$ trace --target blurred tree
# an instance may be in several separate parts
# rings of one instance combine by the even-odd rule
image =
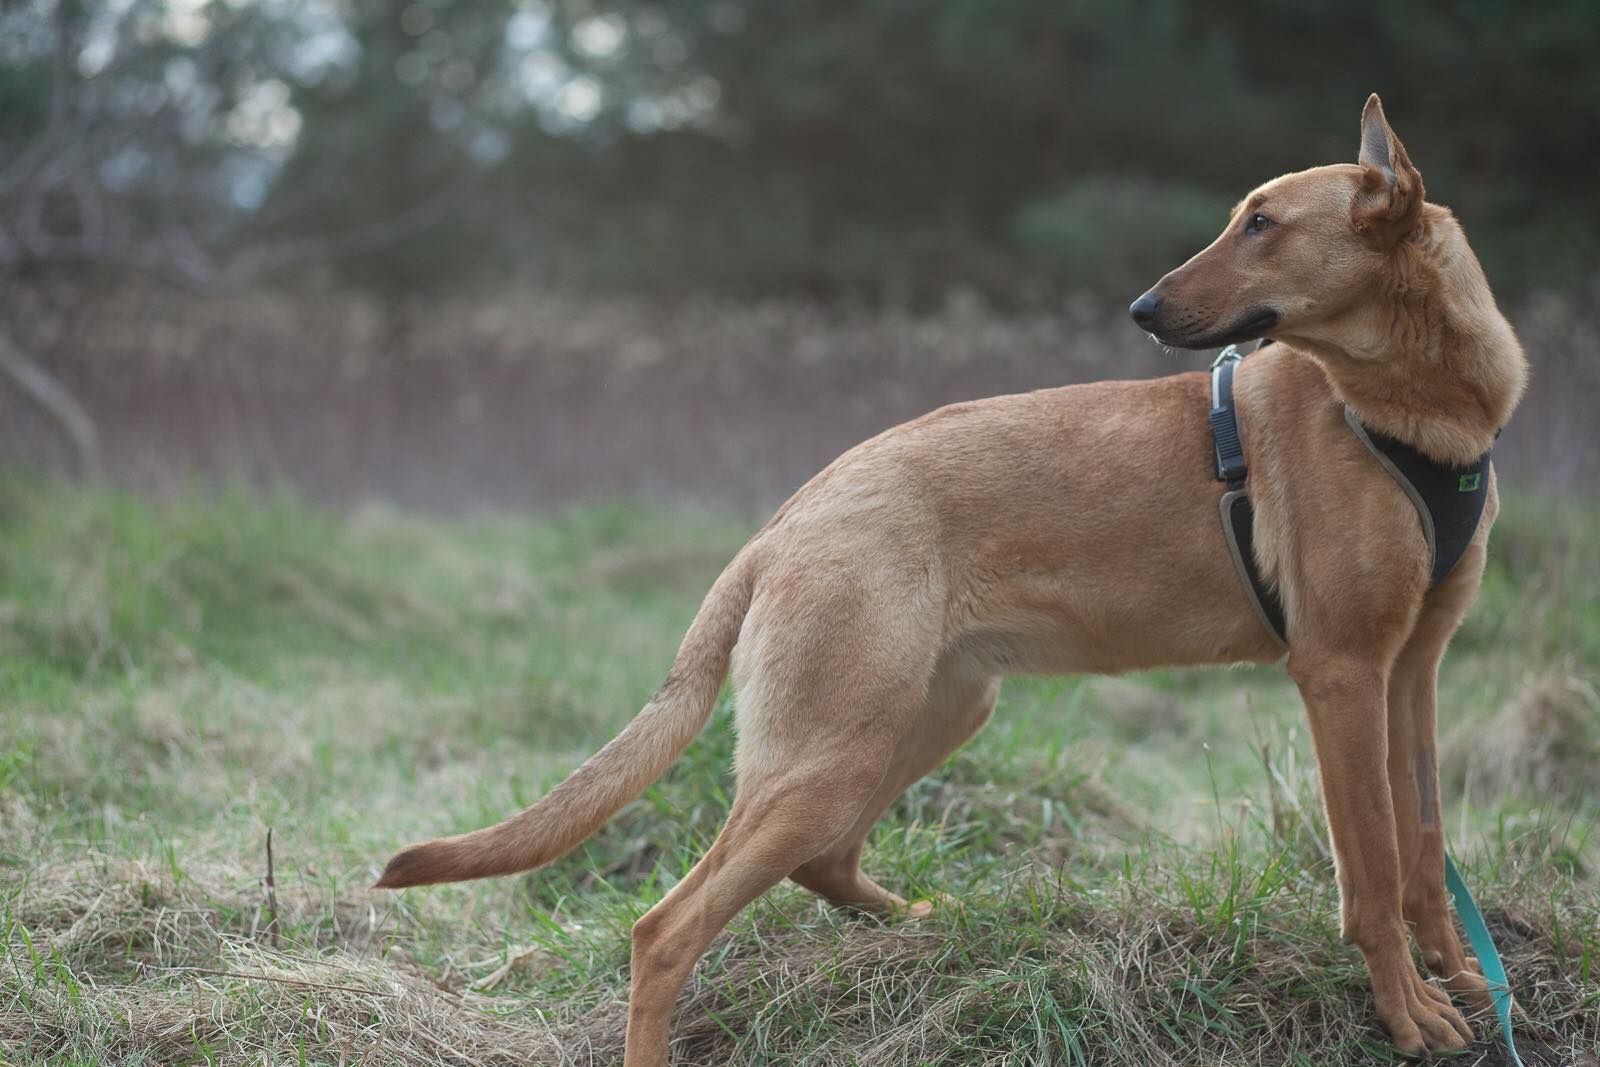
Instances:
[[[1590,0],[1473,0],[1335,10],[1309,0],[1120,3],[1109,0],[298,0],[246,5],[210,0],[10,0],[0,24],[0,262],[94,243],[96,262],[115,258],[196,277],[255,276],[275,265],[337,261],[345,279],[385,292],[433,288],[507,271],[557,282],[750,294],[783,290],[928,301],[961,284],[1013,301],[1082,285],[1128,294],[1202,241],[1237,197],[1265,176],[1354,155],[1356,118],[1367,91],[1382,92],[1435,197],[1461,212],[1501,287],[1588,283],[1600,250],[1600,199],[1590,193],[1600,139],[1600,8]]]
[[[622,3],[587,0],[553,5],[550,23],[564,62],[595,86],[603,103],[581,131],[596,145],[566,220],[544,227],[537,245],[579,277],[634,284],[705,284],[736,289],[910,290],[936,297],[950,282],[976,283],[1003,297],[1039,273],[1054,283],[1135,289],[1173,259],[1175,234],[1193,251],[1243,191],[1273,173],[1354,157],[1356,117],[1367,92],[1383,91],[1436,196],[1460,209],[1503,284],[1559,282],[1593,270],[1600,199],[1589,193],[1600,136],[1600,6],[1575,0],[1532,6],[1489,0],[1338,11],[1304,0],[1199,5],[1167,0],[1132,6],[1107,0],[924,0]],[[512,160],[529,206],[552,191],[532,156],[551,147],[533,140]]]
[[[335,16],[277,6],[128,0],[107,5],[22,0],[0,8],[0,277],[12,282],[131,270],[205,293],[237,288],[273,272],[372,252],[437,219],[440,196],[412,197],[418,183],[382,182],[375,207],[336,221],[321,210],[330,190],[341,196],[353,189],[335,151],[322,152],[313,177],[299,181],[285,161],[308,159],[301,145],[303,117],[291,104],[294,84],[316,85],[376,49],[362,49]],[[6,302],[0,322],[0,373],[59,424],[73,444],[83,470],[92,475],[101,467],[93,424],[71,393],[28,352],[59,340],[79,290],[59,283],[32,289],[54,307]],[[359,129],[382,129],[364,114]]]

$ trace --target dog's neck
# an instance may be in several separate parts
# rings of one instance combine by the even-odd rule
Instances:
[[[1396,265],[1377,294],[1305,334],[1278,338],[1313,355],[1323,367],[1337,396],[1369,427],[1408,444],[1442,463],[1465,464],[1487,452],[1520,398],[1526,382],[1527,362],[1512,328],[1496,306],[1485,277],[1460,228],[1448,210],[1429,203],[1415,232],[1393,252]]]

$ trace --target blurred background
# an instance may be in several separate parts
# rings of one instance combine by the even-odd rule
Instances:
[[[1496,454],[1503,476],[1563,493],[1595,490],[1600,274],[1600,8],[1585,0],[1528,5],[1492,0],[1370,6],[1327,21],[1313,2],[1125,5],[1104,0],[878,0],[871,2],[332,0],[8,0],[0,6],[0,458],[57,473],[102,472],[115,482],[157,492],[238,479],[336,505],[375,499],[431,511],[514,508],[630,496],[765,509],[852,442],[945,401],[1004,391],[1195,368],[1199,358],[1161,353],[1122,318],[1130,298],[1211,239],[1243,192],[1280,172],[1354,157],[1364,96],[1378,90],[1435,200],[1456,209],[1534,363],[1534,389]]]

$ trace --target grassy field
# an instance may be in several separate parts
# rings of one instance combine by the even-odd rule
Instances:
[[[366,888],[399,844],[493,821],[533,800],[626,722],[658,683],[703,590],[757,520],[632,506],[589,508],[536,519],[435,520],[369,509],[342,517],[238,492],[161,504],[13,478],[0,487],[0,1059],[13,1064],[594,1064],[620,1057],[629,927],[706,848],[728,807],[731,719],[727,706],[667,776],[573,857],[523,878],[386,895]],[[681,1063],[932,1064],[1382,1063],[1391,1060],[1356,951],[1341,944],[1310,747],[1295,693],[1279,669],[1008,682],[996,719],[976,741],[898,802],[869,846],[869,872],[908,897],[950,892],[964,904],[921,922],[888,922],[830,910],[791,884],[778,888],[736,920],[700,965],[680,1004],[674,1045]],[[1443,767],[1449,835],[1508,958],[1530,1064],[1592,1062],[1600,1033],[1600,511],[1527,497],[1506,502],[1484,593],[1442,673]],[[1480,1043],[1458,1063],[1499,1063],[1491,1026],[1479,1022]],[[276,885],[264,887],[270,830]]]

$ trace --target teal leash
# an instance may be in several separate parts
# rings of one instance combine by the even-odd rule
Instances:
[[[1511,1019],[1511,996],[1506,972],[1482,914],[1448,852],[1445,857],[1445,882],[1487,983],[1500,1024],[1502,1037],[1514,1067],[1524,1067],[1514,1044]]]

